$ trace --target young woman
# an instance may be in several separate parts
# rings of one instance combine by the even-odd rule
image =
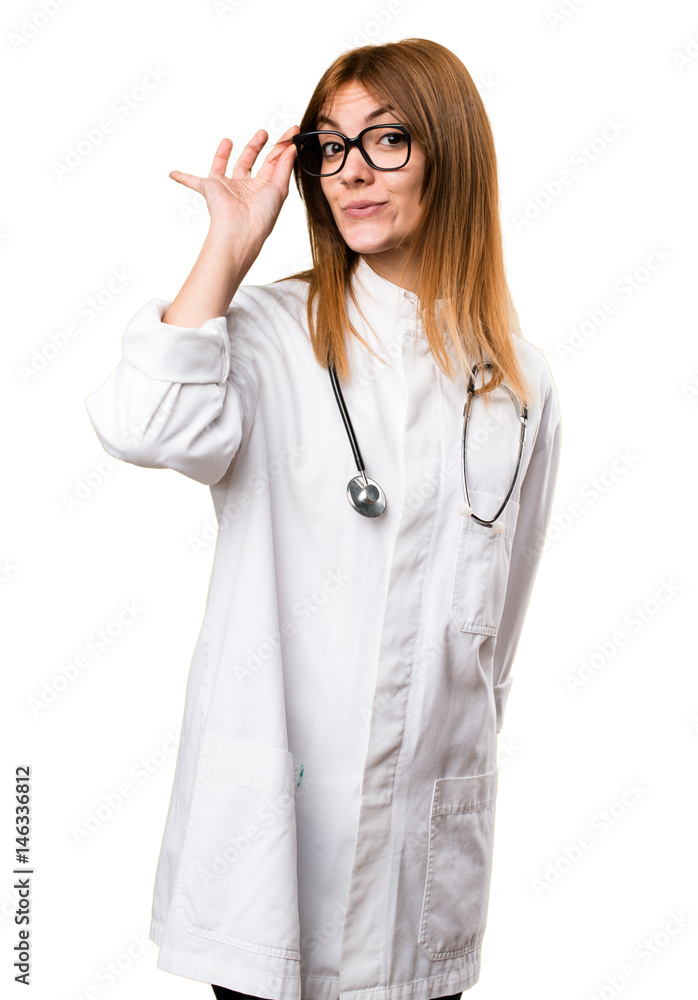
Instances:
[[[466,68],[450,50],[430,40],[410,39],[346,51],[323,74],[299,126],[289,127],[253,177],[254,162],[269,136],[260,129],[226,175],[232,142],[222,139],[207,178],[172,171],[173,179],[205,196],[211,227],[192,272],[173,302],[154,297],[128,323],[120,365],[85,401],[96,432],[108,453],[139,466],[174,469],[210,487],[219,527],[205,616],[190,670],[174,784],[156,876],[150,937],[160,946],[159,968],[211,984],[218,999],[244,995],[282,1000],[422,1000],[457,995],[477,982],[489,897],[497,781],[496,749],[512,668],[549,521],[561,447],[559,401],[547,361],[520,333],[504,276],[494,141],[482,102]],[[292,171],[307,209],[313,268],[264,286],[241,284],[279,216]]]

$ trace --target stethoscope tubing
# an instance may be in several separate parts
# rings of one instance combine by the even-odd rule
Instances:
[[[345,427],[351,446],[359,473],[365,474],[365,468],[356,437],[337,376],[335,366],[330,364],[328,368],[335,396]]]
[[[480,518],[471,510],[470,516],[476,521],[484,526],[491,527],[501,515],[505,508],[514,489],[519,473],[522,460],[527,424],[528,408],[526,404],[522,404],[512,390],[502,382],[499,386],[508,393],[519,409],[521,426],[517,466],[509,489],[500,507],[494,516],[489,519]],[[475,380],[480,366],[475,364],[471,371],[468,383],[466,399],[463,412],[463,423],[461,465],[462,483],[467,504],[470,508],[470,500],[467,486],[466,465],[467,433],[471,404],[475,388]],[[483,368],[492,368],[491,362],[485,362]]]
[[[357,511],[367,516],[374,516],[385,509],[385,497],[381,489],[375,481],[368,479],[358,443],[342,392],[334,365],[328,363],[328,369],[336,401],[341,414],[354,457],[359,475],[351,481],[347,489],[348,500]],[[518,398],[509,387],[503,383],[499,384],[510,396],[519,409],[519,417],[521,424],[517,465],[508,491],[496,514],[491,518],[485,519],[478,516],[472,511],[467,483],[466,466],[467,434],[471,404],[475,391],[475,381],[480,365],[475,364],[470,373],[463,412],[461,467],[462,484],[469,515],[482,526],[493,527],[508,503],[517,481],[522,461],[526,432],[528,409],[527,404],[522,404]],[[492,368],[491,362],[485,362],[482,368]],[[366,500],[371,492],[373,499]]]

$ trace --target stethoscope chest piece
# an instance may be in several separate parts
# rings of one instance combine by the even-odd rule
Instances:
[[[380,515],[386,510],[386,500],[384,492],[377,483],[366,475],[365,468],[339,383],[335,369],[332,364],[328,368],[336,399],[351,445],[358,472],[358,475],[351,479],[347,486],[347,498],[354,509],[364,516],[369,517],[375,517]]]
[[[494,516],[486,519],[477,516],[471,507],[467,481],[466,466],[467,434],[472,402],[479,365],[475,364],[471,370],[463,413],[463,423],[461,457],[462,485],[465,502],[458,503],[458,513],[464,517],[470,517],[476,522],[491,529],[493,534],[502,534],[505,526],[499,519],[510,499],[521,468],[528,412],[528,406],[521,403],[511,389],[502,382],[501,387],[507,392],[519,409],[520,431],[517,465],[508,492]],[[337,401],[352,449],[358,472],[347,484],[347,497],[353,508],[365,517],[374,517],[381,515],[386,509],[386,497],[380,486],[366,475],[365,468],[334,366],[329,364],[328,369]],[[492,369],[492,363],[485,362],[483,368]]]
[[[351,479],[347,487],[347,495],[350,503],[358,512],[365,516],[374,517],[382,514],[386,508],[386,500],[384,492],[376,482],[363,473]]]

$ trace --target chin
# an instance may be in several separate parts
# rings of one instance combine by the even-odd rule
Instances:
[[[371,236],[371,234],[345,233],[340,228],[340,232],[349,248],[356,253],[376,253],[391,249],[396,245],[396,241],[377,235]]]

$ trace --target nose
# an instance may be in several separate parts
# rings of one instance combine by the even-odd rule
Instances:
[[[373,179],[374,172],[363,156],[360,149],[355,146],[350,149],[343,167],[337,176],[340,180],[344,180],[348,185],[358,180],[371,182]]]

